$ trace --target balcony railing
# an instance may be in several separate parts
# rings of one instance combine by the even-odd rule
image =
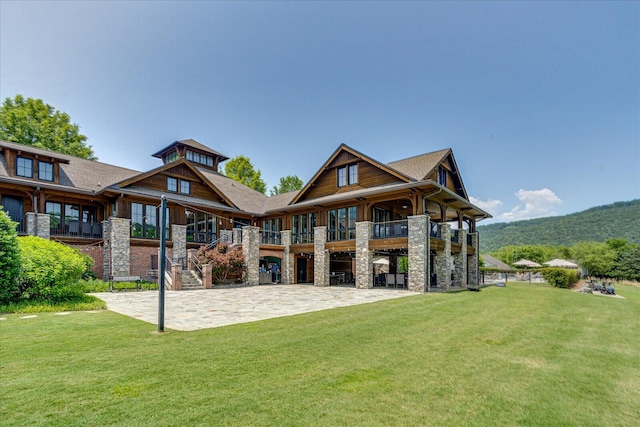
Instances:
[[[187,242],[208,243],[215,241],[217,237],[216,233],[210,232],[200,232],[191,230],[187,230]]]
[[[65,224],[61,223],[50,228],[50,235],[75,237],[92,238],[102,238],[102,226],[100,222],[83,222],[72,220]]]
[[[398,220],[400,221],[378,222],[373,224],[373,239],[393,238],[404,237],[408,237],[408,220]]]
[[[262,244],[282,245],[281,233],[279,231],[275,232],[270,232],[262,231],[261,234],[261,240]]]

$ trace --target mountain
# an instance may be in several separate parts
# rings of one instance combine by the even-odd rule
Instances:
[[[581,212],[562,216],[550,217],[504,223],[498,223],[477,227],[480,239],[481,253],[491,252],[505,246],[514,245],[532,245],[571,246],[580,241],[589,241],[602,242],[614,238],[621,238],[633,243],[640,244],[640,199],[630,201],[595,207]]]

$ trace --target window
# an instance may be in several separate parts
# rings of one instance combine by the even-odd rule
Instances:
[[[172,192],[177,192],[178,190],[178,180],[175,178],[171,177],[167,177],[167,191]]]
[[[281,235],[280,233],[282,229],[282,218],[274,218],[276,219],[263,220],[262,243],[265,244],[270,244],[281,245]]]
[[[33,178],[33,160],[21,157],[17,157],[16,164],[16,175],[29,178]]]
[[[349,184],[352,185],[357,183],[358,181],[358,164],[348,165],[348,170]]]
[[[213,158],[214,157],[203,154],[194,152],[193,151],[187,150],[186,152],[186,156],[187,160],[204,165],[211,167],[213,167]]]
[[[358,164],[351,164],[351,165],[340,167],[337,170],[338,187],[342,187],[348,185],[353,185],[358,183]]]
[[[42,161],[38,161],[38,179],[48,181],[52,181],[54,180],[53,171],[53,163],[46,162]]]
[[[45,202],[45,213],[50,216],[50,228],[54,230],[60,229],[62,225],[62,207],[61,203],[53,202]]]
[[[347,177],[346,173],[347,173],[346,167],[340,167],[342,168],[338,168],[338,187],[346,186],[347,184]]]
[[[447,172],[445,168],[441,166],[438,169],[438,183],[441,185],[446,187],[447,183]]]
[[[316,213],[310,213],[308,214],[294,215],[292,218],[292,243],[312,243],[314,240],[314,229],[316,225]]]
[[[196,242],[209,243],[215,241],[217,237],[217,216],[201,212],[196,212],[186,211],[187,221],[186,219],[187,233],[187,241],[192,241]]]
[[[147,205],[131,202],[131,236],[134,237],[154,239],[159,238],[160,221],[158,211],[156,205]],[[169,208],[167,208],[165,214],[165,231],[168,238],[169,236]]]
[[[180,180],[180,193],[185,194],[190,194],[191,192],[191,185],[190,181],[182,180]]]
[[[173,152],[165,156],[164,160],[164,164],[170,163],[176,160],[178,160],[179,156],[178,152],[174,152],[176,151]]]
[[[355,232],[357,217],[357,207],[351,206],[353,207],[333,209],[328,211],[328,221],[327,225],[328,233],[327,237],[328,241],[342,240],[355,239]]]

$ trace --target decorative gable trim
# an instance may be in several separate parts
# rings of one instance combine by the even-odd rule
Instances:
[[[390,175],[399,181],[405,183],[413,181],[412,178],[386,165],[375,160],[342,143],[316,173],[294,198],[289,205],[295,204],[304,198],[316,184],[320,178],[331,171],[335,170],[339,167],[346,166],[355,162],[363,162]],[[343,192],[348,192],[348,187],[344,187],[336,189],[336,193]],[[357,189],[361,189],[361,186],[353,186]]]
[[[177,167],[182,167],[186,168],[196,176],[198,180],[211,190],[219,199],[223,201],[229,206],[237,208],[233,202],[229,198],[204,176],[202,172],[192,165],[190,162],[183,158],[171,163],[166,164],[162,166],[120,182],[115,184],[121,188],[132,186],[141,181],[156,175],[161,174],[168,176],[182,176],[167,172]]]

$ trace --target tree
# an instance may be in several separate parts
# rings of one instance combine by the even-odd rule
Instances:
[[[274,186],[270,193],[271,196],[285,193],[298,190],[302,188],[304,184],[302,180],[297,176],[292,176],[290,175],[285,177],[281,177],[279,182],[279,186]]]
[[[627,280],[640,281],[640,245],[628,245],[623,251],[619,252],[615,260],[615,263],[613,271],[613,276],[619,280]]]
[[[16,225],[2,209],[0,209],[0,300],[0,304],[4,304],[16,300],[19,295],[18,279],[20,271],[20,249],[16,229]]]
[[[580,242],[571,247],[571,252],[573,257],[583,269],[587,276],[598,277],[609,277],[611,271],[614,266],[614,262],[617,252],[606,243],[594,242]]]
[[[266,183],[261,179],[261,170],[256,170],[248,157],[240,155],[229,160],[225,163],[224,174],[228,177],[249,187],[263,194],[266,192]]]
[[[40,99],[25,98],[19,94],[13,99],[6,97],[0,109],[0,139],[71,155],[91,160],[97,160],[90,145],[86,144],[87,137],[79,133],[79,125],[71,123],[69,115],[63,112],[56,110],[52,105],[46,104]]]

